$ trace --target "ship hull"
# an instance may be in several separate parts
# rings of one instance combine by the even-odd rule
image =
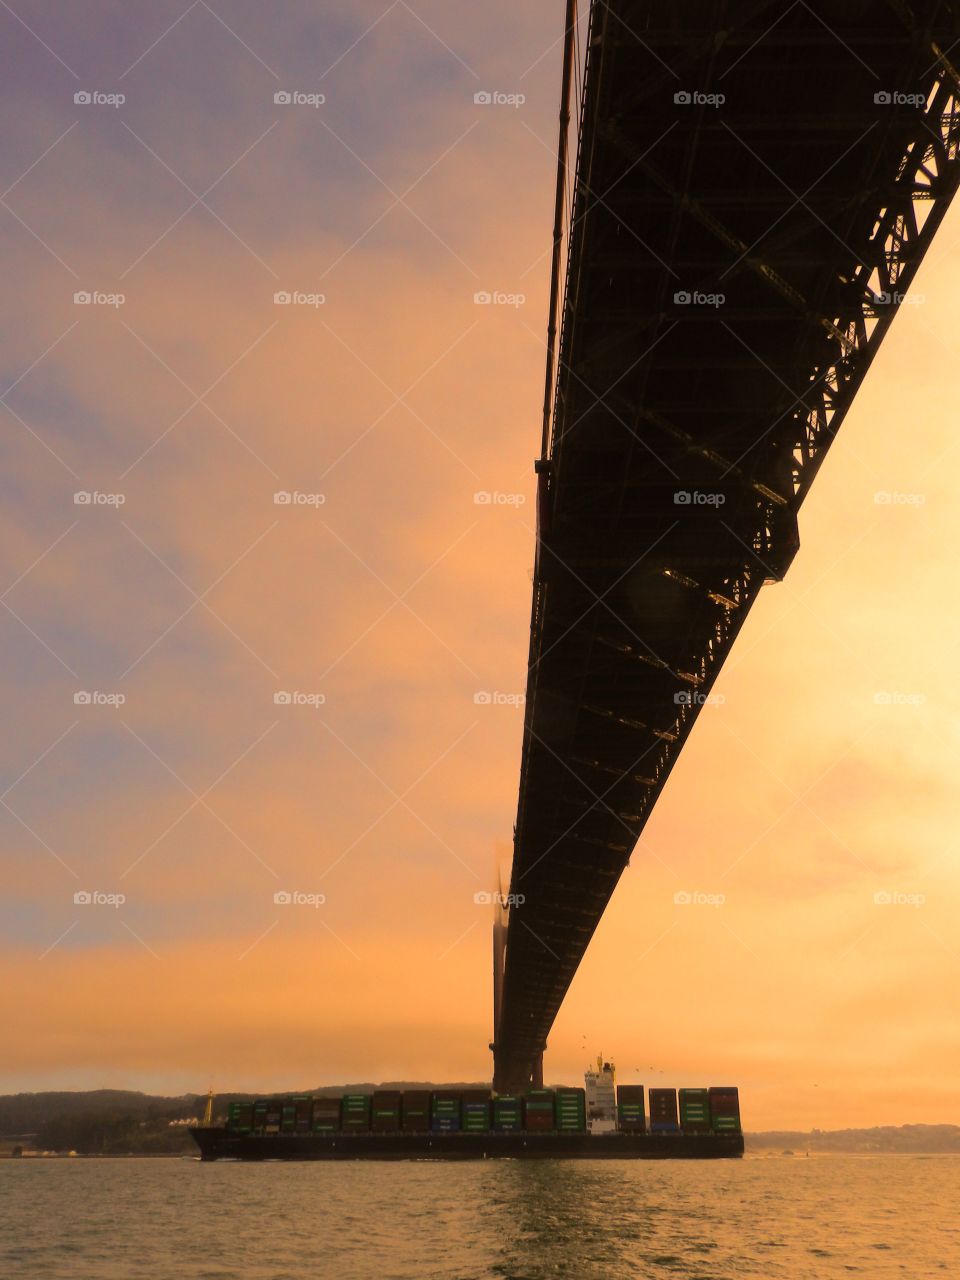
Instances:
[[[744,1152],[744,1142],[741,1134],[639,1134],[617,1133],[600,1134],[514,1133],[427,1133],[297,1134],[267,1135],[239,1134],[223,1128],[198,1128],[191,1130],[204,1161],[227,1159],[250,1161],[279,1160],[450,1160],[521,1159],[719,1159],[740,1158]]]

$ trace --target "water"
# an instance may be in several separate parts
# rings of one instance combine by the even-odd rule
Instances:
[[[960,1159],[948,1157],[834,1157],[809,1158],[761,1157],[718,1163],[499,1162],[460,1164],[206,1164],[173,1159],[0,1161],[0,1277],[51,1280],[252,1280],[510,1280],[659,1278],[824,1280],[835,1276],[919,1280],[960,1274]]]

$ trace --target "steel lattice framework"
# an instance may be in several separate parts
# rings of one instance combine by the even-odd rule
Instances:
[[[960,78],[949,52],[960,39],[960,7],[952,0],[796,0],[592,0],[580,99],[572,217],[556,267],[565,259],[559,352],[541,459],[538,552],[511,894],[524,900],[511,908],[496,960],[495,1077],[499,1088],[519,1088],[536,1077],[549,1030],[596,926],[750,607],[764,583],[782,579],[798,549],[797,512],[960,183]]]

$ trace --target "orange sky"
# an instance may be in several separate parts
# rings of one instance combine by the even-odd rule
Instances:
[[[38,0],[25,27],[0,15],[7,52],[0,235],[9,271],[4,323],[0,626],[4,647],[0,928],[1,1088],[269,1089],[378,1078],[479,1078],[490,1071],[490,910],[475,903],[510,835],[515,809],[522,711],[473,701],[478,692],[523,690],[533,552],[532,459],[538,448],[562,5],[536,0],[523,7],[355,2],[347,15],[305,3],[206,5],[160,4],[91,3],[81,14]],[[959,354],[951,336],[960,266],[960,208],[948,219],[915,287],[924,300],[900,315],[801,516],[802,549],[785,583],[764,590],[656,811],[575,982],[550,1041],[547,1076],[573,1082],[597,1050],[614,1055],[624,1081],[741,1084],[747,1127],[958,1121],[957,765],[954,562],[960,519],[952,478]],[[521,108],[475,106],[480,88],[527,95]],[[123,106],[73,105],[77,89],[126,93]],[[77,289],[126,294],[122,307],[73,305]],[[277,89],[326,94],[323,107],[274,105]],[[274,306],[276,290],[325,294],[323,306]],[[520,307],[474,305],[479,290],[525,295]],[[125,895],[122,906],[73,903],[77,890]],[[323,494],[323,505],[276,505],[275,491]],[[125,695],[123,706],[74,704],[77,691]],[[321,906],[273,903],[278,890],[325,896]],[[76,491],[123,495],[123,505],[74,503]],[[273,703],[278,691],[324,696],[321,705]],[[720,905],[674,902],[681,893],[724,897]]]

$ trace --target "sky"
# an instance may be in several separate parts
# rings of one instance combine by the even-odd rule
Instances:
[[[6,272],[0,351],[0,641],[4,655],[0,752],[0,1089],[276,1090],[350,1081],[489,1078],[491,1011],[490,892],[515,819],[534,545],[533,459],[539,447],[563,9],[559,0],[477,6],[429,0],[167,2],[1,3],[0,236]],[[960,365],[953,321],[960,278],[960,206],[947,219],[800,515],[801,550],[785,581],[762,591],[575,979],[549,1042],[547,1078],[573,1084],[598,1051],[615,1058],[621,1082],[740,1085],[747,1128],[957,1122],[959,907],[955,562],[960,516],[953,485]]]

